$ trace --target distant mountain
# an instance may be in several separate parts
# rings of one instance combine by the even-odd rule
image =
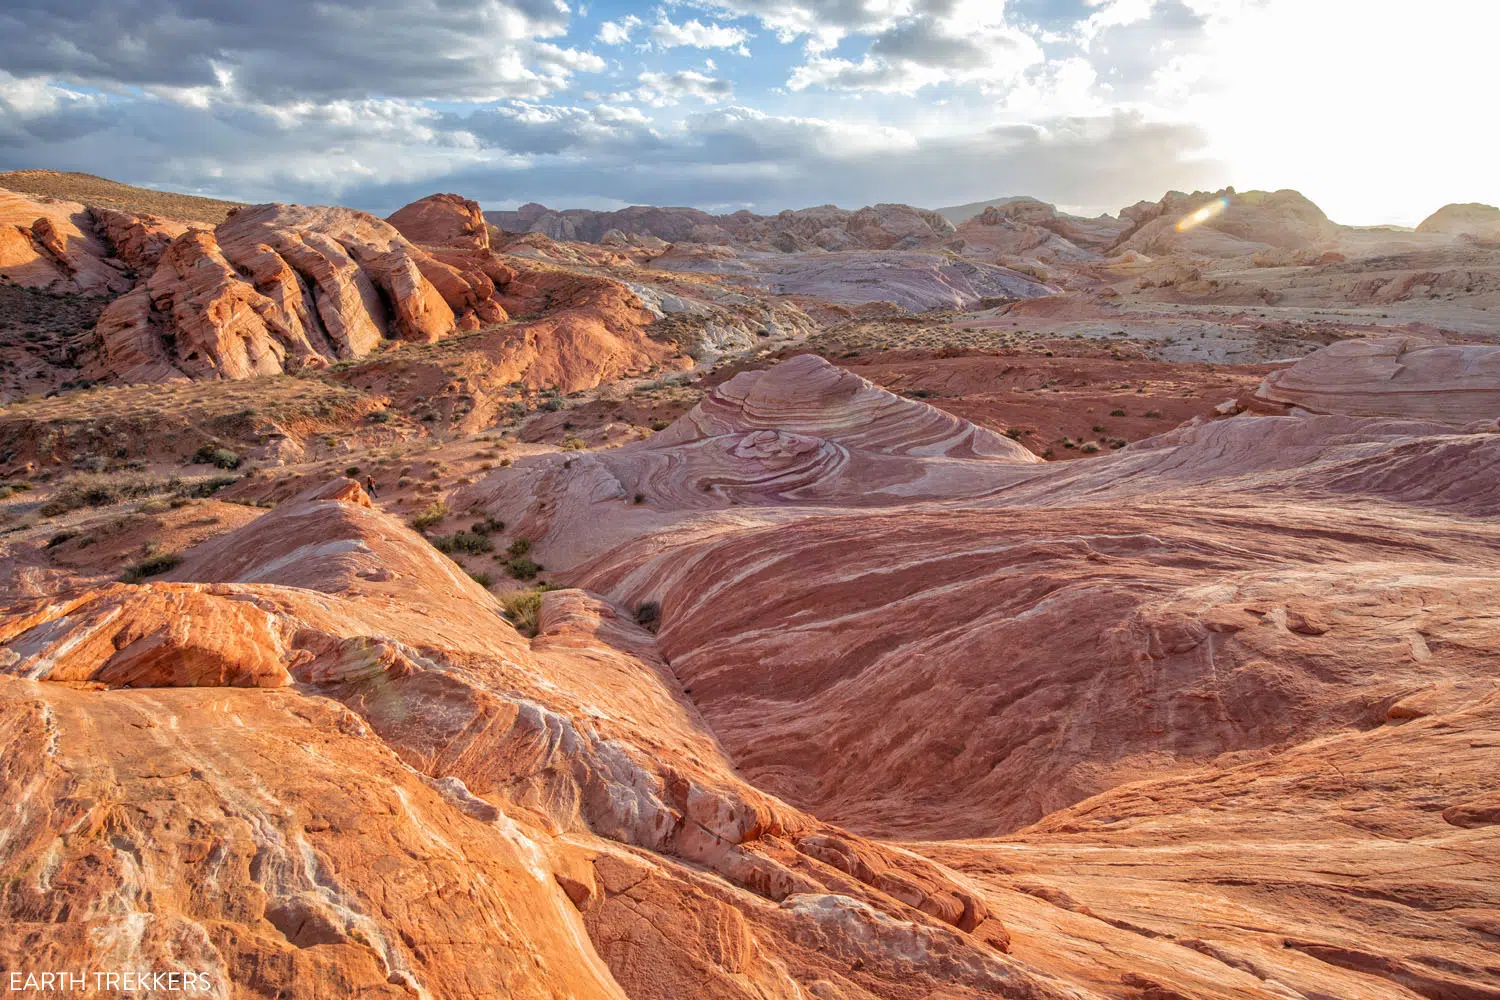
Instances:
[[[1034,201],[1028,196],[1013,196],[992,200],[936,209],[935,211],[956,227],[972,218],[980,215],[989,207],[1000,207],[1019,201]]]
[[[533,202],[513,211],[485,211],[485,220],[509,233],[540,233],[554,240],[608,243],[647,239],[675,242],[764,245],[787,253],[818,248],[826,250],[931,248],[952,241],[956,228],[936,212],[901,204],[878,204],[851,211],[830,205],[781,212],[769,217],[743,210],[727,215],[711,215],[695,208],[640,206],[605,212],[581,209],[555,210]]]

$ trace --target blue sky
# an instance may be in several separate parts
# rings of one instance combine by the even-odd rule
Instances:
[[[1500,31],[1500,4],[1429,0],[1420,6],[1394,0],[667,0],[661,3],[545,0],[264,0],[9,0],[0,11],[0,168],[42,167],[89,171],[124,181],[241,199],[344,203],[382,213],[435,190],[455,190],[495,209],[537,200],[558,208],[680,203],[721,211],[900,201],[932,207],[1026,193],[1084,214],[1111,211],[1172,189],[1297,187],[1345,223],[1414,223],[1447,201],[1500,201],[1490,130],[1476,126],[1468,94],[1488,93],[1488,47]]]

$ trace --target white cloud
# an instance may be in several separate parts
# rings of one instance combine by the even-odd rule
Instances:
[[[674,23],[663,14],[652,27],[650,35],[651,43],[662,49],[680,47],[742,49],[750,34],[741,28],[714,23],[704,24],[695,19],[680,23]]]
[[[607,45],[622,45],[630,42],[632,33],[642,24],[641,19],[633,14],[615,20],[603,22],[600,26],[595,40]]]
[[[674,72],[645,71],[639,74],[637,79],[640,86],[629,95],[631,99],[659,107],[674,105],[690,97],[708,103],[716,103],[733,97],[733,85],[729,81],[713,77],[695,70],[683,70]]]

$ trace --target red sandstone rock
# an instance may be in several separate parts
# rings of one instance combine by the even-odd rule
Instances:
[[[91,295],[118,294],[131,286],[121,267],[112,266],[109,246],[95,233],[89,211],[81,204],[54,200],[37,201],[0,188],[0,278],[23,285]]]
[[[483,247],[443,244],[430,253],[408,242],[392,225],[351,209],[263,205],[239,209],[213,231],[184,231],[163,248],[170,227],[153,222],[131,222],[120,213],[105,213],[104,220],[131,266],[144,267],[159,259],[144,286],[111,304],[98,322],[102,347],[93,365],[92,377],[144,381],[174,376],[240,378],[293,370],[303,365],[363,357],[388,338],[433,342],[453,332],[507,319],[496,289],[514,279],[514,272]]]

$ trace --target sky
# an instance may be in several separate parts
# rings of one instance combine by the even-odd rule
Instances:
[[[1448,202],[1500,203],[1500,131],[1493,125],[1493,40],[1500,36],[1498,0],[784,0],[583,0],[6,0],[0,11],[0,169],[44,168],[90,172],[124,182],[241,200],[344,204],[383,214],[434,191],[455,191],[497,210],[535,201],[560,209],[685,204],[715,212],[903,202],[931,208],[1026,194],[1090,216],[1180,190],[1297,188],[1342,224],[1414,224]]]

